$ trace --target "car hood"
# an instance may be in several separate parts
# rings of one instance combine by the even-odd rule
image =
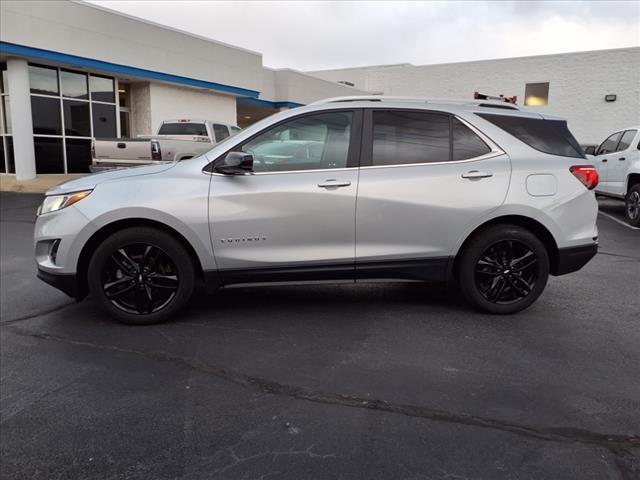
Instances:
[[[53,195],[92,189],[99,184],[137,176],[158,174],[167,170],[175,166],[175,163],[167,163],[165,164],[121,169],[84,176],[79,178],[68,181],[54,187],[47,192],[46,195]]]

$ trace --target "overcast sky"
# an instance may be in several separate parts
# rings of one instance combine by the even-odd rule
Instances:
[[[261,53],[266,66],[277,68],[291,68],[304,71],[357,66],[399,63],[428,64],[624,47],[640,45],[640,1],[567,1],[535,2],[515,1],[381,2],[285,2],[163,1],[101,1],[92,2],[101,6]]]

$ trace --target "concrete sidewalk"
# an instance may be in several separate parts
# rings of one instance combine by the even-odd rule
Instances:
[[[17,181],[15,175],[0,175],[0,191],[13,192],[38,193],[44,193],[55,186],[70,180],[84,176],[84,174],[53,174],[49,175],[38,176],[34,179],[25,181]]]

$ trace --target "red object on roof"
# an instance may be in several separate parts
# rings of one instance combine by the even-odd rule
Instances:
[[[480,93],[476,91],[474,94],[474,99],[483,100],[493,100],[502,101],[507,103],[516,104],[517,102],[517,96],[505,96],[501,94],[498,96],[492,96]]]

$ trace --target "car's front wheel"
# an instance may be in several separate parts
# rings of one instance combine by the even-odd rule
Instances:
[[[632,226],[636,227],[640,227],[640,184],[636,184],[631,187],[628,192],[625,198],[625,217],[628,223]]]
[[[111,235],[99,245],[90,261],[88,269],[88,281],[91,294],[100,307],[120,322],[136,325],[143,325],[163,322],[171,317],[187,303],[193,293],[195,276],[193,263],[189,254],[183,245],[169,233],[153,228],[141,227],[124,229]]]
[[[520,311],[531,305],[540,295],[544,289],[548,278],[550,266],[547,252],[543,244],[534,234],[523,228],[511,225],[495,225],[479,232],[467,243],[457,263],[457,277],[460,288],[467,301],[477,309],[493,314],[508,314]]]

